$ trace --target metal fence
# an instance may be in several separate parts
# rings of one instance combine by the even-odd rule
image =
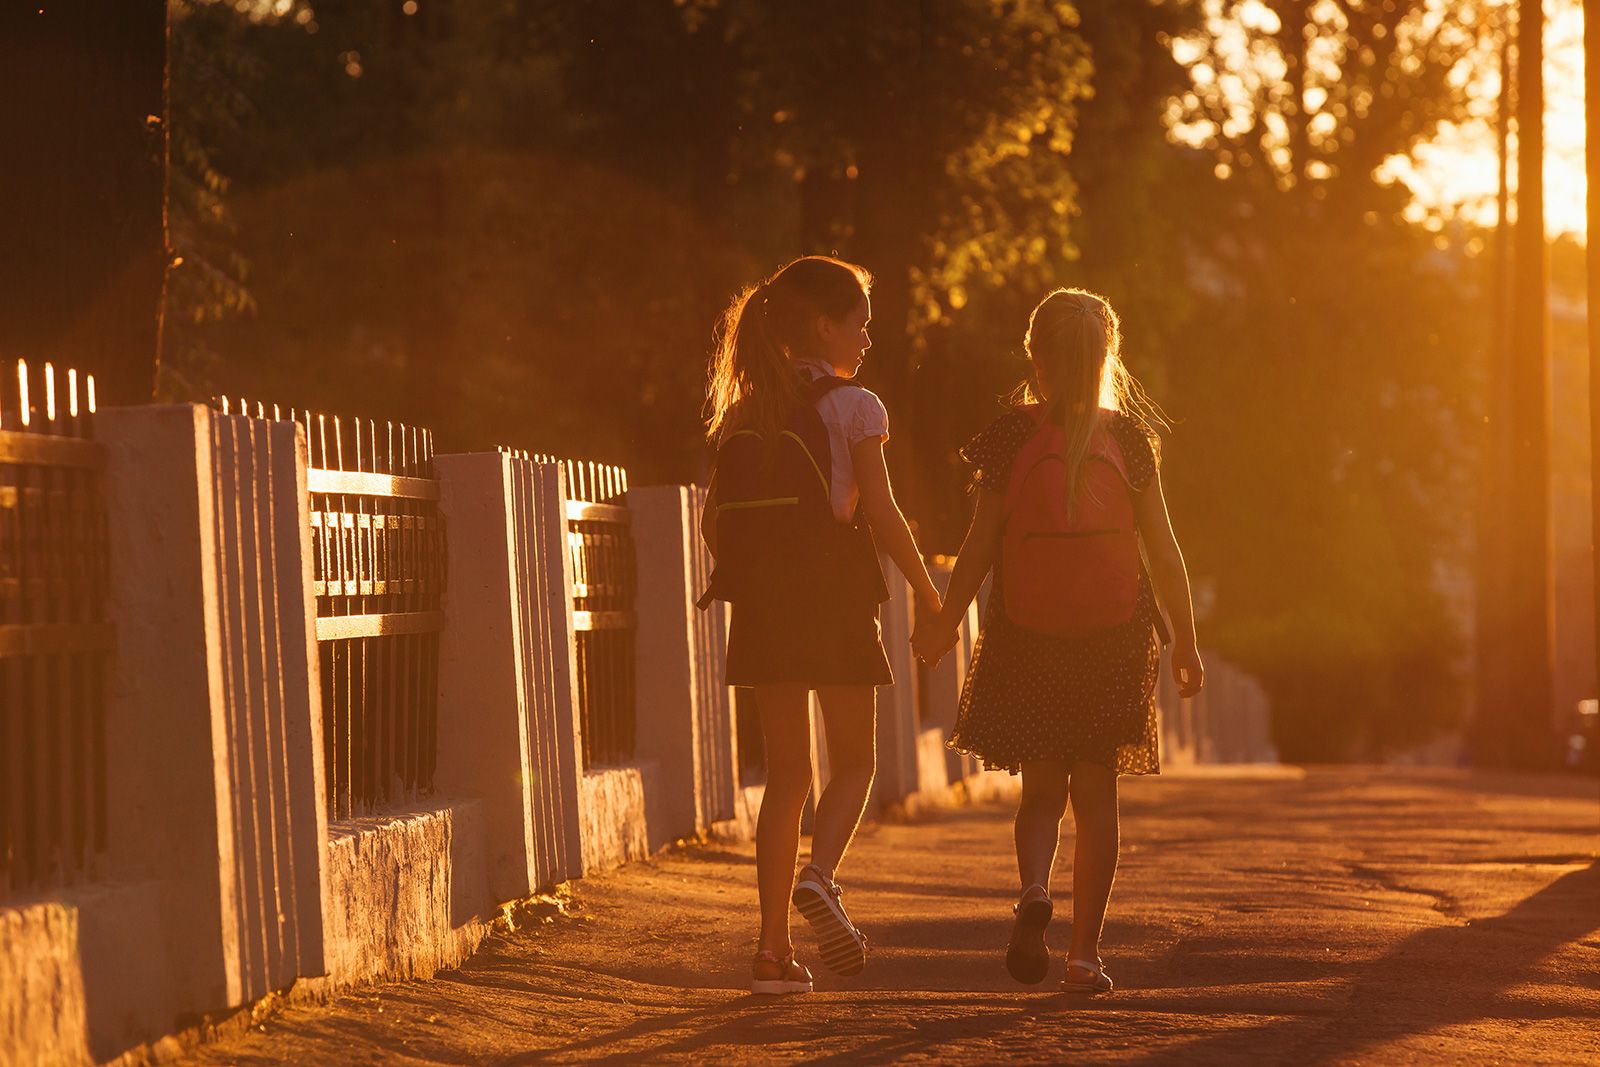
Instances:
[[[637,574],[630,513],[623,501],[628,485],[627,473],[621,467],[519,453],[538,462],[564,464],[567,477],[567,515],[574,582],[573,608],[582,745],[585,768],[625,764],[633,759],[636,738],[635,605]]]
[[[34,891],[81,880],[94,873],[96,859],[106,849],[105,720],[106,661],[112,635],[105,604],[107,570],[105,516],[100,484],[105,452],[92,439],[94,380],[69,369],[61,378],[48,362],[37,371],[20,361],[0,376],[0,894]]]
[[[405,803],[431,790],[437,755],[439,633],[443,630],[442,596],[446,581],[445,538],[430,430],[389,423],[290,410],[287,417],[305,427],[309,448],[308,488],[322,693],[328,810],[331,818],[348,818],[387,805]],[[282,418],[281,409],[222,399],[221,409],[261,418]]]

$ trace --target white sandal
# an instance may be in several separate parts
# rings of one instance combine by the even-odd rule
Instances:
[[[832,972],[846,976],[858,975],[864,969],[867,951],[867,939],[851,921],[841,905],[842,890],[813,863],[803,868],[791,898],[794,905],[811,925],[818,938],[822,963]]]
[[[812,976],[807,968],[796,961],[792,951],[782,958],[772,951],[762,950],[755,955],[752,966],[751,992],[755,995],[781,995],[813,992]]]
[[[1113,992],[1114,984],[1106,973],[1100,960],[1069,959],[1067,963],[1067,975],[1062,982],[1063,991],[1079,995],[1095,995]],[[1074,969],[1087,973],[1087,979],[1077,980],[1072,977]]]

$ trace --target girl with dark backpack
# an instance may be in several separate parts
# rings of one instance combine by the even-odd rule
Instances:
[[[752,688],[763,731],[767,778],[755,836],[762,931],[752,969],[752,993],[809,992],[813,976],[794,957],[789,928],[791,902],[818,934],[822,963],[837,974],[854,975],[864,969],[867,941],[845,911],[834,873],[860,822],[875,771],[875,687],[894,682],[880,637],[878,611],[888,592],[876,552],[881,547],[904,573],[915,595],[919,617],[937,613],[940,600],[891,488],[882,450],[888,435],[887,413],[876,395],[851,383],[869,347],[870,276],[862,267],[829,257],[808,255],[736,295],[719,322],[708,387],[707,426],[718,457],[700,528],[716,562],[706,596],[731,603],[726,682]],[[830,779],[816,801],[810,862],[795,877],[801,815],[812,781],[809,706],[816,691],[825,725]]]
[[[1075,820],[1071,940],[1063,988],[1084,995],[1112,990],[1098,952],[1118,855],[1117,775],[1159,773],[1154,692],[1166,626],[1157,602],[1166,606],[1177,638],[1170,658],[1181,696],[1194,696],[1202,685],[1187,574],[1163,501],[1155,426],[1165,424],[1120,360],[1120,323],[1107,301],[1082,289],[1051,292],[1033,311],[1025,339],[1034,379],[1020,388],[1019,404],[975,437],[961,454],[975,468],[976,510],[948,586],[943,611],[913,638],[919,657],[936,662],[955,642],[957,625],[992,568],[993,582],[949,747],[1022,777],[1022,795],[1014,825],[1021,888],[1005,962],[1013,978],[1035,985],[1050,971],[1045,932],[1053,911],[1049,890],[1063,816],[1070,801]]]

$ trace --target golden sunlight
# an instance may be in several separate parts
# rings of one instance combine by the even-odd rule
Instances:
[[[1204,0],[1210,53],[1197,36],[1171,40],[1172,54],[1191,71],[1193,90],[1173,103],[1167,118],[1169,135],[1180,143],[1213,147],[1260,130],[1270,164],[1286,172],[1291,166],[1289,128],[1275,105],[1261,106],[1265,90],[1285,76],[1284,56],[1261,39],[1280,32],[1279,18],[1267,4],[1251,0],[1230,8],[1218,0]],[[1379,180],[1404,184],[1414,194],[1407,217],[1432,230],[1442,230],[1456,218],[1487,226],[1495,222],[1497,174],[1495,126],[1501,86],[1495,47],[1484,38],[1449,71],[1449,84],[1465,91],[1470,101],[1465,121],[1442,123],[1434,137],[1416,146],[1409,154],[1389,157],[1375,171]],[[1545,0],[1546,216],[1549,234],[1585,234],[1583,13],[1580,0]],[[1307,131],[1312,146],[1339,141],[1347,103],[1329,99],[1340,78],[1340,56],[1330,37],[1318,37],[1307,57],[1310,74],[1303,104],[1314,116]],[[1336,28],[1341,23],[1336,11],[1316,7],[1314,18]],[[1234,168],[1228,151],[1221,152],[1217,166],[1218,177],[1227,178]],[[1447,0],[1435,0],[1420,24],[1434,25]],[[1313,179],[1328,174],[1327,164],[1318,159],[1306,168]],[[1475,33],[1470,22],[1454,33]]]
[[[1547,3],[1546,52],[1546,225],[1550,235],[1571,234],[1583,239],[1586,231],[1583,21],[1582,6],[1574,0]],[[1496,168],[1494,109],[1499,88],[1497,72],[1488,72],[1481,85],[1486,94],[1477,110],[1480,115],[1467,125],[1448,124],[1436,138],[1418,147],[1411,158],[1392,159],[1379,173],[1405,182],[1417,196],[1412,213],[1417,220],[1435,212],[1458,213],[1480,224],[1492,225],[1495,220]],[[1510,178],[1515,185],[1515,165]]]

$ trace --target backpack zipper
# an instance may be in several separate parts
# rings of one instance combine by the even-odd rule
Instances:
[[[1023,537],[1024,541],[1038,538],[1067,539],[1120,534],[1126,532],[1115,528],[1078,531],[1036,531],[1028,533]]]
[[[719,513],[725,510],[751,509],[798,505],[799,497],[783,497],[743,501],[735,501],[719,504],[717,509]]]

